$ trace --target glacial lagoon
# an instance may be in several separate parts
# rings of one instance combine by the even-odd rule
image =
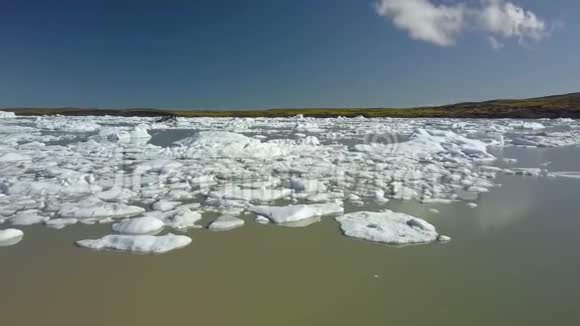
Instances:
[[[0,119],[0,303],[3,323],[12,325],[57,324],[99,325],[108,324],[165,324],[170,323],[260,325],[345,325],[394,324],[545,325],[557,320],[571,324],[580,323],[579,241],[580,123],[570,120],[342,119],[226,119],[204,118],[159,122],[155,118],[71,117],[6,117]]]

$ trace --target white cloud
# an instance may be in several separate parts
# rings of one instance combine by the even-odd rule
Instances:
[[[505,0],[482,0],[476,5],[447,0],[448,4],[437,4],[432,0],[379,0],[375,7],[378,14],[391,20],[395,26],[408,32],[411,38],[432,43],[441,46],[449,46],[455,44],[460,35],[467,30],[482,32],[486,34],[491,45],[496,49],[503,47],[503,43],[499,39],[505,40],[516,39],[521,43],[528,39],[539,41],[548,35],[548,27],[546,22],[534,13]]]
[[[483,9],[478,14],[481,27],[486,31],[492,34],[506,39],[511,38],[516,38],[521,41],[527,38],[536,40],[540,40],[547,35],[547,27],[545,22],[533,13],[504,0],[485,0]]]
[[[410,36],[414,39],[430,42],[442,46],[448,46],[454,44],[456,38],[461,32],[463,28],[465,13],[462,5],[447,6],[445,5],[435,5],[428,0],[381,0],[376,7],[377,12],[379,15],[391,18],[396,26],[409,32]]]

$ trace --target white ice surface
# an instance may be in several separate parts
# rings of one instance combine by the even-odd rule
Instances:
[[[387,210],[383,212],[356,212],[343,215],[336,218],[344,234],[350,237],[383,243],[400,245],[405,244],[426,243],[436,241],[439,236],[434,226],[421,219],[402,213]]]
[[[149,216],[143,216],[145,217],[132,218],[112,225],[112,230],[118,233],[125,234],[151,234],[156,233],[162,230],[165,225],[164,222],[156,218]]]
[[[73,225],[77,223],[78,223],[78,219],[74,218],[57,218],[55,219],[51,219],[45,222],[45,225],[50,228],[57,229],[62,229],[66,227],[66,226]]]
[[[580,179],[580,171],[562,171],[558,172],[551,172],[548,174],[549,176],[565,178],[576,179]]]
[[[13,112],[0,111],[0,118],[12,118],[16,117],[15,113]]]
[[[76,203],[67,203],[62,205],[58,211],[58,216],[64,218],[76,218],[80,220],[85,219],[93,219],[98,220],[108,218],[123,218],[135,216],[145,212],[144,208],[136,206],[132,206],[118,203],[110,203],[102,201],[95,197],[90,197],[88,198]]]
[[[82,240],[75,242],[78,246],[96,250],[107,250],[126,251],[135,253],[150,254],[160,254],[185,247],[191,243],[192,239],[186,236],[180,235],[168,234],[163,236],[143,235],[108,235],[98,239],[92,239]]]
[[[3,229],[5,230],[0,230],[0,246],[8,246],[13,245],[19,242],[22,238],[24,234],[21,230],[15,229]]]
[[[10,224],[17,226],[26,226],[30,225],[44,223],[50,218],[39,214],[39,210],[32,210],[27,210],[18,212],[17,214],[10,218]]]
[[[181,230],[195,226],[204,212],[237,216],[247,209],[251,211],[260,209],[274,221],[294,220],[303,225],[316,221],[324,213],[309,203],[334,206],[334,213],[342,210],[336,202],[347,202],[346,209],[350,211],[357,207],[388,205],[389,200],[415,200],[426,204],[475,203],[480,194],[495,191],[496,175],[577,177],[574,172],[548,172],[545,165],[521,170],[516,160],[499,158],[500,167],[488,165],[495,159],[491,153],[506,146],[557,147],[580,145],[580,122],[565,120],[526,121],[511,119],[401,119],[223,118],[180,118],[174,123],[158,123],[156,118],[80,117],[19,117],[0,120],[0,222],[20,221],[25,223],[43,222],[49,227],[59,228],[77,222],[86,224],[118,222],[124,218],[155,217],[169,227]],[[169,143],[184,137],[177,145]],[[163,129],[163,137],[157,129]]]
[[[312,218],[330,215],[340,214],[344,212],[342,205],[338,203],[327,203],[325,204],[299,205],[277,206],[253,206],[249,208],[249,211],[261,216],[268,218],[274,223],[281,224],[295,222]]]
[[[223,216],[220,216],[208,226],[209,230],[214,231],[226,231],[241,227],[244,225],[244,220],[237,218],[233,216],[225,215],[221,215]]]

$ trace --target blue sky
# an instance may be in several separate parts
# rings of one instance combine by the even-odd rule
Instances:
[[[36,106],[201,108],[338,107],[415,106],[497,98],[526,97],[580,91],[580,19],[580,2],[576,0],[521,0],[513,3],[503,0],[340,0],[156,1],[0,0],[0,107]],[[494,19],[484,19],[489,12],[497,14]]]

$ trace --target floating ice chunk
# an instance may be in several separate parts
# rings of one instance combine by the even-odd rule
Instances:
[[[308,136],[304,138],[302,138],[297,140],[296,144],[301,145],[316,146],[320,145],[320,142],[318,138],[313,136]]]
[[[485,193],[489,192],[489,189],[484,187],[476,186],[472,186],[468,188],[468,191],[471,192],[481,193]]]
[[[88,219],[95,220],[100,220],[108,218],[125,218],[138,215],[144,212],[144,208],[136,206],[132,206],[116,203],[110,203],[102,201],[96,197],[90,197],[77,203],[64,203],[58,211],[57,215],[63,218],[76,218],[80,220]]]
[[[275,223],[280,224],[295,222],[308,219],[315,217],[325,216],[330,215],[341,214],[345,211],[340,203],[327,203],[325,204],[299,205],[277,206],[253,206],[249,208],[249,211],[268,218]]]
[[[161,236],[145,235],[108,235],[98,239],[92,239],[82,240],[75,242],[78,246],[96,250],[110,250],[125,251],[146,254],[160,254],[185,247],[191,243],[192,239],[186,236],[170,234]]]
[[[152,208],[157,211],[163,211],[161,212],[169,211],[174,209],[182,204],[182,202],[176,201],[160,200],[153,204]]]
[[[474,203],[467,203],[466,205],[470,208],[477,208],[478,206],[478,204]]]
[[[289,189],[284,188],[280,189],[244,189],[237,186],[228,186],[220,190],[214,191],[209,193],[209,197],[211,197],[228,200],[238,200],[250,202],[268,202],[283,198],[290,195],[293,192]]]
[[[257,222],[255,223],[262,224],[269,224],[270,222],[271,221],[267,218],[262,216],[257,216],[255,220]]]
[[[43,223],[49,219],[49,218],[45,216],[39,215],[39,210],[27,210],[19,212],[13,217],[9,220],[11,224],[17,226],[26,226],[30,225]]]
[[[405,244],[426,243],[436,241],[439,236],[434,226],[423,220],[406,214],[387,210],[379,213],[373,212],[356,212],[337,217],[336,219],[340,224],[342,230],[346,236],[372,241],[398,245]]]
[[[156,218],[148,216],[143,216],[145,217],[134,218],[118,223],[113,224],[112,230],[118,233],[127,234],[152,234],[157,233],[161,231],[165,225],[162,221]]]
[[[8,153],[1,156],[0,157],[0,163],[10,163],[27,162],[31,161],[31,157],[24,155],[16,153]]]
[[[0,118],[15,118],[16,116],[14,112],[12,112],[0,111]]]
[[[176,190],[171,190],[167,195],[168,198],[175,201],[180,201],[191,200],[195,198],[195,196],[192,192],[187,190],[175,189]]]
[[[90,137],[98,142],[114,142],[127,143],[131,142],[140,143],[146,143],[151,137],[147,130],[148,127],[145,125],[138,125],[129,130],[129,131],[118,128],[105,128],[101,129],[98,135]]]
[[[439,235],[438,239],[437,240],[441,242],[447,242],[451,241],[451,237],[444,235]]]
[[[378,189],[380,190],[376,190],[375,189],[373,198],[376,203],[381,204],[381,205],[386,203],[390,200],[384,197],[385,193],[382,189]]]
[[[289,182],[289,187],[297,192],[304,192],[311,193],[322,192],[326,192],[327,190],[326,186],[321,182],[317,180],[311,179],[291,178]]]
[[[281,184],[281,180],[277,178],[270,178],[272,179],[261,181],[257,181],[240,184],[239,186],[243,188],[258,189],[273,188],[278,186]]]
[[[166,148],[162,152],[163,155],[171,157],[190,158],[218,158],[237,157],[260,158],[269,158],[284,155],[291,151],[291,147],[270,143],[261,143],[259,139],[250,138],[240,134],[222,131],[203,131],[196,135],[177,142],[181,147]]]
[[[55,219],[52,219],[45,222],[45,225],[50,228],[57,229],[62,229],[66,227],[66,226],[73,225],[77,223],[78,223],[78,219],[74,218],[59,218]]]
[[[329,192],[325,193],[318,193],[306,196],[306,201],[316,203],[321,203],[340,200],[344,197],[344,193],[340,192]]]
[[[547,175],[554,177],[568,178],[575,179],[580,179],[580,171],[571,171],[567,172],[551,172]]]
[[[12,195],[56,195],[60,194],[67,195],[73,195],[75,196],[99,192],[103,189],[99,186],[80,182],[66,185],[53,183],[44,181],[21,181],[15,183],[8,187],[8,193]]]
[[[170,174],[180,169],[183,165],[183,163],[177,161],[161,159],[152,160],[140,163],[135,166],[134,173],[135,175],[143,174],[150,171],[157,172],[164,175]]]
[[[6,229],[4,230],[0,230],[0,247],[3,246],[9,246],[14,245],[21,241],[23,237],[24,233],[20,230],[16,229]]]
[[[129,189],[117,187],[114,187],[109,190],[97,193],[96,196],[100,199],[104,201],[126,202],[133,198],[137,197],[137,193]]]
[[[214,231],[226,231],[234,229],[243,226],[245,222],[242,219],[227,215],[223,215],[219,217],[208,226],[209,230]]]
[[[62,131],[69,132],[93,132],[99,129],[100,125],[92,122],[84,121],[68,117],[65,119],[57,119],[40,117],[36,119],[36,126],[42,129]]]
[[[436,214],[440,214],[440,211],[439,210],[434,208],[430,208],[429,211],[431,213]]]
[[[520,146],[526,146],[539,147],[540,145],[541,144],[537,141],[529,139],[523,138],[516,138],[511,141],[511,142],[513,145]]]
[[[348,200],[349,201],[354,202],[361,201],[361,197],[355,194],[349,194],[347,198]]]
[[[515,169],[504,170],[506,174],[511,175],[531,176],[536,177],[540,176],[544,174],[543,170],[539,168],[513,168]]]
[[[525,122],[513,125],[512,126],[516,129],[530,129],[528,130],[544,129],[545,127],[545,126],[539,123],[535,122]]]
[[[176,211],[166,215],[163,221],[164,221],[165,225],[172,228],[177,229],[182,229],[196,227],[196,223],[202,219],[202,215],[199,212],[193,211],[187,208],[178,208]]]

